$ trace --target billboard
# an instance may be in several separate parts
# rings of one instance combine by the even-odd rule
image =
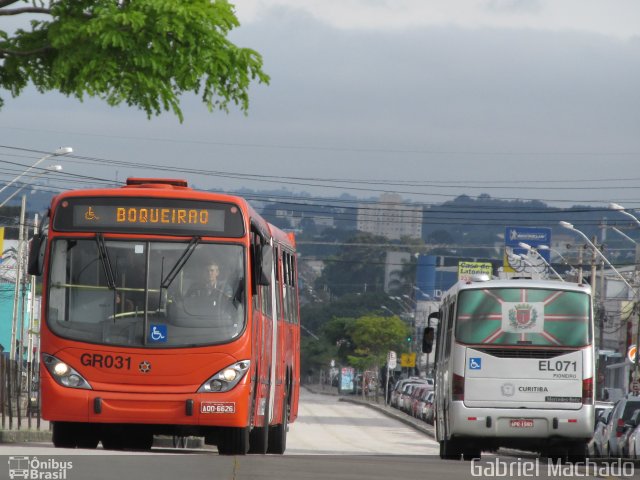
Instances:
[[[481,262],[459,261],[458,264],[458,280],[470,280],[473,276],[478,275],[484,274],[491,278],[493,271],[493,265],[489,262]]]
[[[539,250],[540,245],[550,246],[551,242],[551,229],[543,227],[506,227],[505,238],[504,272],[515,272],[508,260],[507,251],[510,250],[515,254],[521,254],[525,255],[528,253],[527,249],[520,247],[519,243],[525,243],[532,247],[536,248],[539,254],[548,262],[550,261],[550,250]]]

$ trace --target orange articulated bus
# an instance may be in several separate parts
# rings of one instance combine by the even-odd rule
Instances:
[[[299,315],[295,239],[262,219],[242,197],[191,190],[182,179],[129,178],[123,188],[68,191],[53,198],[48,217],[30,243],[29,273],[43,276],[41,356],[44,367],[41,371],[42,416],[53,423],[53,442],[56,447],[96,448],[99,442],[107,449],[151,449],[154,435],[199,436],[225,454],[284,453],[288,424],[296,419],[299,393]]]

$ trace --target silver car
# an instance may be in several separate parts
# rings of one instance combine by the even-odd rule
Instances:
[[[605,456],[614,457],[619,457],[623,453],[618,449],[619,438],[624,435],[625,426],[629,421],[636,410],[640,408],[640,397],[628,396],[619,400],[614,407],[609,417],[603,432],[602,447],[601,454]]]

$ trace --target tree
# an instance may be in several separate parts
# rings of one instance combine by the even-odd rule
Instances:
[[[15,98],[31,81],[40,92],[55,90],[81,100],[86,96],[100,98],[112,106],[124,103],[142,109],[150,117],[170,110],[183,121],[180,100],[183,93],[192,92],[201,95],[209,110],[218,109],[227,111],[230,103],[237,105],[246,113],[249,102],[248,90],[250,82],[268,83],[269,78],[262,70],[262,57],[252,49],[238,47],[227,39],[229,32],[240,25],[232,5],[225,0],[37,0],[0,0],[0,16],[43,14],[49,17],[44,19],[39,15],[30,20],[31,29],[18,29],[13,35],[0,30],[0,87],[9,90]]]
[[[376,371],[381,364],[384,363],[386,355],[389,350],[400,350],[409,333],[409,329],[405,323],[397,316],[386,317],[374,316],[363,316],[356,320],[351,330],[351,336],[352,340],[355,345],[355,352],[357,356],[350,356],[349,359],[352,364],[362,369],[366,368],[375,367]]]

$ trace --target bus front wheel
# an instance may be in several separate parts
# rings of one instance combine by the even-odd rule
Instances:
[[[284,454],[286,448],[286,444],[289,410],[288,403],[286,395],[283,399],[283,404],[282,423],[277,425],[272,426],[269,432],[269,438],[268,453],[279,454]]]
[[[76,448],[78,441],[76,424],[65,422],[54,422],[53,426],[52,441],[56,448]]]
[[[226,427],[221,433],[220,439],[218,442],[218,450],[220,455],[244,455],[248,453],[249,447],[249,429],[246,427]]]

